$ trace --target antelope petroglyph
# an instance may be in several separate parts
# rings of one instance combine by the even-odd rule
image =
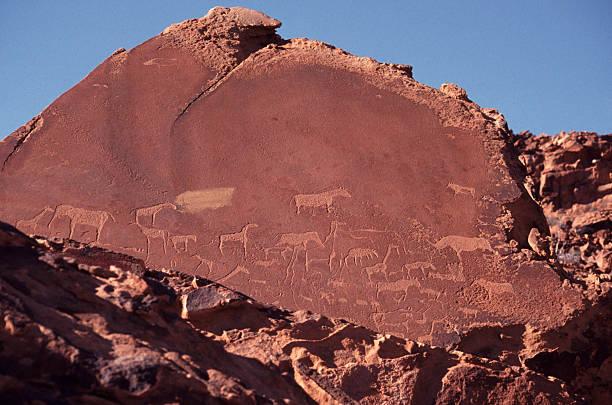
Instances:
[[[294,196],[292,201],[295,203],[298,215],[303,208],[316,208],[325,206],[328,214],[335,198],[341,197],[346,198],[352,198],[348,191],[342,188],[337,188],[337,189],[315,194],[299,194]]]
[[[219,240],[220,238],[219,245],[219,250],[223,255],[223,246],[228,242],[236,242],[241,243],[243,247],[244,254],[245,258],[247,254],[247,244],[248,240],[247,233],[248,229],[253,228],[259,226],[256,224],[246,224],[240,232],[228,234],[224,234],[220,235]]]

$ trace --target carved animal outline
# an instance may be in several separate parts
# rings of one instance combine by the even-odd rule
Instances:
[[[291,263],[293,262],[296,255],[296,247],[302,247],[303,251],[307,251],[309,243],[314,243],[318,247],[325,247],[318,233],[314,231],[308,231],[310,232],[279,234],[279,240],[274,247],[265,249],[266,257],[267,259],[270,252],[275,251],[280,251],[283,260],[287,260],[287,254],[291,253]]]
[[[275,246],[287,246],[293,248],[301,246],[306,249],[309,242],[313,243],[319,247],[325,247],[318,233],[314,231],[308,231],[310,232],[298,233],[293,233],[281,234],[278,242]]]
[[[298,194],[294,196],[292,200],[296,204],[297,214],[300,214],[301,209],[305,208],[316,208],[326,206],[326,211],[329,213],[335,198],[341,197],[346,198],[350,198],[352,197],[347,190],[340,188],[336,188],[336,189],[314,194]]]
[[[95,242],[98,242],[101,234],[102,229],[110,217],[115,223],[116,221],[113,216],[109,212],[105,211],[89,210],[82,208],[74,207],[70,205],[62,204],[55,208],[53,217],[49,223],[49,227],[59,216],[68,216],[70,223],[70,230],[68,238],[72,239],[77,225],[84,225],[91,226],[96,228],[96,238]]]
[[[458,195],[468,195],[474,198],[475,198],[476,194],[475,193],[475,188],[471,187],[468,187],[457,184],[452,183],[448,183],[447,188],[449,188],[453,191],[455,196]]]
[[[180,253],[182,251],[187,253],[188,245],[189,241],[194,241],[192,242],[197,243],[197,236],[192,234],[188,235],[176,235],[170,236],[170,240],[175,250]],[[180,248],[179,245],[183,245]]]
[[[135,216],[135,223],[139,226],[147,226],[140,222],[141,217],[147,216],[151,216],[151,226],[154,227],[155,225],[156,216],[165,208],[169,208],[174,210],[178,210],[177,209],[176,205],[168,202],[164,202],[166,203],[162,203],[147,207],[137,208],[134,210]]]
[[[363,260],[368,259],[379,258],[378,254],[375,250],[368,248],[351,248],[344,259],[345,265],[348,266],[348,260],[353,259],[354,264],[358,266],[358,261],[360,268],[363,264]]]
[[[55,210],[47,206],[38,214],[32,218],[28,220],[23,219],[16,222],[15,227],[27,233],[24,227],[30,227],[35,232],[36,227],[41,219],[48,213],[55,213]],[[46,227],[49,228],[50,221],[54,218],[52,217],[47,224]]]
[[[394,250],[399,257],[400,255],[400,249],[399,251],[400,246],[393,244],[388,245],[386,254],[382,261],[371,266],[365,268],[369,281],[372,282],[372,275],[376,272],[383,272],[386,276],[386,271],[388,267],[387,262],[391,255]]]
[[[199,260],[199,264],[197,265],[193,271],[194,274],[197,274],[201,266],[204,264],[208,269],[206,276],[210,275],[212,271],[214,264],[214,262],[201,256],[197,254],[191,257],[193,257]]]
[[[150,254],[150,250],[151,238],[161,238],[163,242],[163,249],[164,255],[167,254],[168,231],[152,228],[147,227],[140,225],[139,228],[141,232],[145,235],[147,241],[146,244],[146,260],[148,260]]]
[[[456,235],[450,235],[442,238],[437,242],[433,245],[436,249],[441,250],[447,247],[451,247],[456,253],[460,257],[461,253],[465,251],[473,251],[478,249],[487,250],[492,250],[491,246],[487,240],[479,237],[467,237]]]
[[[242,228],[240,232],[227,234],[223,234],[219,236],[219,250],[223,255],[223,245],[228,242],[237,242],[241,243],[243,247],[244,254],[245,258],[247,254],[247,246],[248,240],[247,233],[249,228],[258,227],[260,225],[248,223]]]

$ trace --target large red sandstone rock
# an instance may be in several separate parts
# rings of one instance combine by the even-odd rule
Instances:
[[[304,311],[292,312],[261,304],[207,280],[169,271],[154,271],[145,268],[140,260],[67,241],[31,240],[0,222],[0,399],[1,403],[106,404],[178,403],[185,404],[252,404],[257,403],[290,404],[457,404],[464,403],[563,404],[580,403],[579,397],[570,394],[562,381],[525,368],[456,351],[445,351]]]
[[[137,256],[154,268],[171,268],[216,280],[268,303],[343,317],[375,329],[438,345],[449,345],[475,330],[515,326],[544,333],[563,326],[584,309],[582,293],[529,249],[528,236],[533,228],[545,236],[549,231],[542,213],[521,187],[520,171],[503,117],[494,110],[481,109],[457,86],[445,84],[440,92],[412,80],[410,68],[353,56],[329,45],[305,39],[281,40],[274,31],[281,23],[262,14],[239,8],[215,8],[204,17],[173,25],[158,36],[129,51],[119,50],[25,126],[0,143],[0,218],[31,234],[65,237]]]

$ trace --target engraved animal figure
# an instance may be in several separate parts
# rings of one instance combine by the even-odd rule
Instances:
[[[110,213],[103,211],[89,210],[62,204],[56,207],[54,214],[48,226],[57,218],[61,216],[67,216],[70,221],[70,232],[68,237],[72,239],[77,225],[88,225],[96,228],[96,242],[98,242],[101,234],[102,229],[110,217],[115,222],[116,222]]]
[[[364,259],[369,259],[378,258],[378,254],[375,250],[367,248],[353,248],[348,251],[347,255],[344,259],[345,265],[348,266],[348,259],[352,259],[355,265],[359,264],[361,266]]]
[[[448,183],[447,188],[449,188],[453,191],[455,195],[471,195],[474,199],[475,197],[475,188],[462,186],[457,184],[452,183]]]
[[[456,252],[458,256],[465,251],[473,251],[478,249],[487,250],[492,250],[490,244],[486,239],[480,238],[473,238],[454,235],[450,235],[442,238],[434,245],[439,251],[447,247],[451,247]]]
[[[207,273],[204,275],[209,275],[212,271],[214,263],[214,262],[205,258],[204,258],[197,254],[196,254],[192,257],[194,257],[199,260],[199,263],[192,272],[197,275],[199,270],[202,265],[205,265],[208,269]]]
[[[386,279],[386,272],[388,267],[387,263],[392,253],[395,253],[399,258],[400,254],[399,246],[391,244],[387,247],[387,251],[383,260],[382,261],[371,266],[365,268],[369,281],[372,282],[372,275],[377,274],[385,275]]]
[[[280,235],[279,241],[275,246],[286,246],[294,248],[298,246],[302,246],[305,250],[309,242],[313,243],[319,247],[324,247],[323,242],[322,242],[318,233],[313,231],[302,233],[292,233],[284,234]]]
[[[293,199],[297,209],[297,214],[299,214],[302,208],[315,208],[325,206],[328,213],[329,212],[335,198],[341,197],[346,198],[351,198],[351,195],[344,188],[337,188],[337,189],[315,194],[299,194],[294,196]]]
[[[487,290],[489,297],[492,298],[496,295],[499,295],[505,293],[514,294],[514,288],[511,283],[505,282],[502,283],[498,282],[494,282],[483,279],[478,279],[473,283],[479,285]]]
[[[174,248],[177,252],[182,252],[180,251],[186,252],[188,248],[188,245],[189,241],[193,241],[195,243],[197,242],[197,238],[196,235],[175,235],[170,237],[170,239],[172,243]]]
[[[178,208],[174,204],[166,202],[167,203],[163,203],[148,207],[138,208],[135,211],[135,220],[137,225],[142,226],[148,226],[145,224],[141,223],[142,217],[151,217],[151,226],[155,226],[156,217],[164,208],[168,208],[176,210]]]
[[[18,220],[15,225],[19,229],[27,233],[30,229],[34,232],[36,232],[36,227],[38,223],[43,217],[49,213],[54,213],[55,211],[49,207],[45,207],[39,214],[32,218],[28,220]],[[47,223],[47,227],[50,225]]]
[[[246,224],[240,232],[228,234],[224,234],[220,235],[219,250],[223,255],[223,246],[228,242],[238,242],[242,244],[245,258],[247,254],[247,244],[248,240],[247,233],[248,229],[251,228],[258,227],[258,224]]]
[[[143,226],[138,227],[145,236],[147,240],[146,250],[147,261],[150,253],[150,246],[152,238],[161,238],[163,242],[163,250],[164,254],[167,254],[167,247],[168,231],[164,230],[156,229]]]

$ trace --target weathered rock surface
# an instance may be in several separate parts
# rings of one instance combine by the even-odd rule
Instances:
[[[171,271],[148,270],[141,260],[64,240],[29,239],[7,225],[0,223],[0,386],[0,402],[38,404],[234,403],[423,404],[509,403],[516,404],[566,404],[583,402],[562,381],[519,365],[424,345],[304,311],[292,312],[261,304],[208,280]],[[195,297],[207,302],[205,311],[181,316],[186,297]]]
[[[515,145],[521,154],[520,158],[527,170],[526,187],[533,196],[542,206],[550,227],[552,239],[550,248],[553,255],[580,278],[585,278],[592,274],[610,274],[612,270],[612,135],[598,135],[594,133],[580,132],[563,133],[553,136],[535,136],[528,132],[517,134]]]
[[[581,290],[558,274],[547,259],[533,255],[528,238],[534,228],[545,238],[549,231],[544,216],[522,187],[521,171],[504,118],[496,110],[479,108],[457,85],[445,84],[440,91],[413,81],[410,66],[382,64],[368,58],[359,58],[327,44],[305,39],[281,40],[274,31],[281,23],[262,14],[244,9],[215,8],[202,18],[173,25],[158,36],[129,51],[119,50],[25,126],[0,143],[0,217],[27,233],[68,238],[136,256],[154,269],[170,268],[216,280],[267,303],[345,318],[379,331],[448,347],[478,328],[516,326],[554,332],[588,307]]]
[[[525,360],[525,364],[540,370],[547,367],[549,373],[573,382],[583,392],[592,392],[593,403],[607,403],[612,401],[612,370],[610,366],[612,350],[612,307],[610,288],[612,277],[612,222],[612,136],[583,132],[562,133],[554,136],[535,136],[528,132],[517,134],[514,142],[526,171],[525,188],[542,207],[550,226],[551,236],[537,237],[536,243],[544,250],[548,250],[552,265],[575,283],[581,284],[589,302],[585,311],[558,331],[541,337],[541,341],[550,349]]]

